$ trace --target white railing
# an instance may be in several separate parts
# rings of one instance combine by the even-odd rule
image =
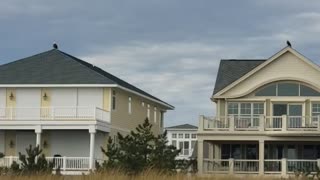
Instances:
[[[199,130],[203,130],[220,131],[222,130],[227,131],[302,131],[320,131],[320,116],[285,116],[287,115],[279,116],[265,116],[261,115],[261,116],[242,115],[240,116],[214,117],[200,116],[199,128],[204,128]]]
[[[319,121],[319,117],[317,116],[312,117],[306,116],[288,116],[287,119],[287,126],[288,130],[316,130],[318,129]]]
[[[229,121],[230,121],[229,117],[214,117],[204,116],[203,120],[204,120],[203,124],[205,129],[220,130],[228,130],[229,126]]]
[[[318,160],[301,160],[293,159],[295,160],[289,159],[287,161],[287,172],[301,171],[316,172],[317,172]]]
[[[259,160],[245,160],[235,159],[234,162],[234,169],[235,173],[258,173],[259,171]]]
[[[54,169],[56,169],[61,168],[59,169],[63,171],[72,170],[88,170],[90,169],[89,164],[90,158],[88,157],[46,157],[46,159],[48,162],[52,162],[53,164]],[[18,163],[19,164],[21,163],[18,157],[14,156],[7,156],[5,157],[0,159],[0,167],[10,167],[11,165],[14,161]]]
[[[217,173],[240,174],[250,174],[254,173],[255,174],[259,173],[270,174],[276,174],[287,175],[288,173],[292,173],[296,171],[301,172],[306,171],[304,172],[309,172],[316,173],[318,168],[316,168],[320,166],[320,159],[309,160],[303,159],[265,159],[264,162],[263,170],[261,170],[259,165],[260,161],[259,160],[237,159],[208,159],[206,157],[203,161],[203,173]]]
[[[234,128],[240,130],[258,130],[259,128],[259,116],[255,116],[245,115],[243,116],[234,116],[231,118],[229,119],[234,119]]]
[[[17,162],[19,161],[19,158],[15,156],[6,156],[2,158],[0,158],[0,167],[11,167],[11,165],[14,161]]]
[[[281,130],[282,128],[282,116],[268,116],[266,117],[265,118],[265,129],[268,130]]]
[[[208,173],[212,172],[217,173],[228,173],[230,170],[230,166],[233,164],[229,163],[234,161],[227,159],[211,159],[213,160],[208,159],[204,159],[203,164],[204,172]]]
[[[280,159],[268,159],[264,160],[264,169],[265,173],[270,174],[272,174],[281,173],[282,169],[282,160]]]
[[[0,120],[99,120],[103,121],[110,122],[110,113],[100,108],[92,107],[82,107],[76,106],[78,107],[28,107],[10,108],[12,107],[6,108],[0,108]]]

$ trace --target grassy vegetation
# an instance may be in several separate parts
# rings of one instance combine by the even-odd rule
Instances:
[[[276,179],[273,177],[265,177],[265,178],[254,176],[249,176],[235,177],[227,175],[223,176],[219,175],[220,176],[200,177],[199,177],[195,175],[177,174],[173,175],[164,174],[151,171],[153,172],[145,172],[139,175],[133,176],[129,176],[119,172],[97,173],[89,175],[75,176],[65,176],[47,175],[43,175],[21,176],[1,176],[0,179],[3,180],[129,180],[184,180],[230,180],[239,179],[255,180],[260,179],[258,180],[267,179]]]

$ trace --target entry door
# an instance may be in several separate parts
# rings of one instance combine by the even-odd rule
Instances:
[[[288,104],[288,128],[298,128],[302,127],[303,120],[302,117],[302,104]]]

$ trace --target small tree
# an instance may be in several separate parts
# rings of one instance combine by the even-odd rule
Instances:
[[[180,152],[180,150],[178,150],[172,145],[167,145],[168,141],[167,140],[167,133],[166,131],[162,134],[158,135],[158,138],[155,138],[155,146],[150,156],[150,160],[152,164],[153,167],[157,169],[167,171],[171,171],[175,169],[176,167],[176,162],[175,158]]]
[[[135,131],[131,131],[129,135],[125,136],[118,133],[118,139],[119,141],[117,145],[110,137],[108,141],[107,151],[101,148],[103,153],[108,157],[108,162],[104,162],[103,168],[113,168],[126,170],[125,171],[130,174],[135,174],[141,172],[147,168],[152,168],[160,170],[171,170],[175,169],[175,158],[178,154],[180,152],[174,148],[176,147],[166,145],[167,141],[166,136],[166,132],[156,137],[152,131],[152,124],[149,123],[148,119],[146,119],[143,124],[138,125]]]
[[[26,150],[27,155],[21,154],[23,153],[19,152],[19,160],[21,161],[21,165],[17,167],[17,163],[13,163],[11,167],[14,171],[19,171],[23,173],[51,173],[53,169],[53,163],[51,162],[47,162],[47,161],[44,154],[42,154],[42,150],[37,146],[33,148],[31,144]]]

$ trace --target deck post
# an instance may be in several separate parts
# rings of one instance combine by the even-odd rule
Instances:
[[[41,127],[39,127],[35,129],[36,137],[36,146],[40,146],[38,147],[41,148],[41,135],[42,131]]]
[[[235,159],[231,158],[229,160],[229,174],[232,175],[234,174],[234,160]]]
[[[317,130],[320,131],[320,115],[318,115],[317,118]],[[320,167],[320,166],[319,165],[319,167]]]
[[[265,120],[264,115],[260,115],[259,118],[259,129],[260,131],[264,131],[265,129]]]
[[[234,131],[235,127],[235,120],[234,116],[232,116],[230,117],[229,126],[229,131]]]
[[[199,120],[199,131],[203,131],[204,129],[204,116],[202,115],[200,115]]]
[[[287,159],[286,158],[282,158],[281,165],[281,175],[282,177],[286,177],[287,175]]]
[[[66,156],[63,156],[63,168],[62,166],[63,171],[66,171],[67,167],[67,160]]]
[[[198,138],[198,150],[197,154],[198,152],[197,158],[198,158],[197,162],[198,160],[197,166],[198,164],[198,174],[201,175],[203,174],[203,140],[199,140]]]
[[[317,159],[317,165],[319,169],[320,167],[320,159]]]
[[[286,115],[282,115],[282,131],[287,131],[287,116]]]
[[[90,137],[90,149],[89,164],[89,169],[92,170],[94,169],[94,155],[95,139],[95,135],[96,131],[95,129],[91,129],[90,131],[89,129]]]
[[[259,140],[259,175],[264,175],[264,151],[265,145],[264,140]]]

